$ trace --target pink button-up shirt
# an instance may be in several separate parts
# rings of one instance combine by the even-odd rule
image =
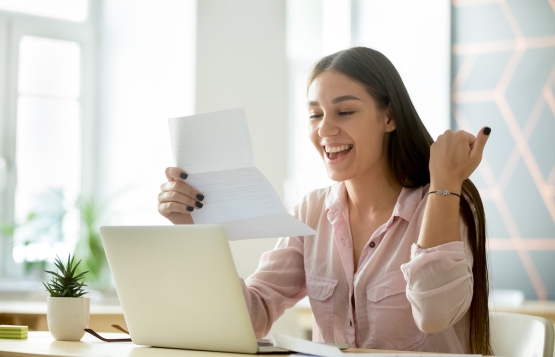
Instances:
[[[403,188],[389,220],[372,234],[361,254],[358,266],[355,270],[345,183],[338,183],[330,187],[311,192],[292,212],[297,218],[317,231],[317,235],[280,238],[275,249],[262,255],[257,271],[247,279],[241,282],[255,332],[259,338],[268,333],[272,324],[286,309],[295,305],[299,300],[308,295],[313,312],[313,341],[347,343],[352,347],[437,352],[463,353],[467,351],[466,337],[468,314],[473,292],[472,255],[467,242],[466,226],[461,219],[461,241],[450,242],[433,248],[421,249],[416,246],[427,200],[427,187],[412,189]]]

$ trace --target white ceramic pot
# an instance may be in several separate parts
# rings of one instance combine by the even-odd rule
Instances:
[[[85,334],[84,328],[88,328],[90,313],[90,299],[86,297],[73,298],[65,297],[47,297],[47,320],[49,331],[56,340],[65,341],[79,341]]]

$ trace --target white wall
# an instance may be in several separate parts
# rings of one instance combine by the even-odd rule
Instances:
[[[450,127],[450,2],[442,0],[391,0],[387,1],[375,0],[354,0],[352,32],[352,45],[371,47],[381,52],[391,60],[401,75],[419,115],[434,139]]]
[[[197,5],[196,97],[196,113],[202,113],[245,106],[253,146],[255,163],[277,191],[283,199],[283,183],[285,179],[287,140],[287,68],[285,52],[285,0],[236,0],[232,1],[202,0]],[[272,249],[277,239],[261,239],[230,243],[239,275],[246,277],[254,271],[263,252]]]
[[[103,4],[98,8],[98,18],[100,22],[99,45],[99,102],[99,153],[97,189],[102,197],[112,196],[116,192],[125,190],[113,199],[113,207],[106,223],[131,225],[168,224],[166,220],[157,213],[157,196],[160,186],[165,180],[164,169],[172,164],[167,118],[193,114],[194,110],[196,0],[109,0],[101,2],[96,0],[91,5]]]

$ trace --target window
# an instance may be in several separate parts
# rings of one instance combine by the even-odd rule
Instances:
[[[91,156],[94,128],[92,120],[93,84],[93,24],[88,15],[88,0],[0,0],[0,80],[5,84],[5,91],[0,91],[0,126],[1,130],[0,163],[0,183],[1,187],[0,220],[4,227],[1,239],[0,260],[0,278],[20,278],[25,274],[23,262],[30,264],[52,260],[56,254],[66,255],[79,238],[79,216],[74,204],[78,194],[90,194],[93,184],[86,173],[92,172]],[[15,224],[16,230],[9,235]]]
[[[79,237],[79,217],[68,202],[76,201],[75,195],[80,191],[81,146],[80,129],[80,47],[79,42],[32,36],[22,36],[19,42],[17,111],[16,118],[16,136],[15,165],[17,169],[17,181],[15,187],[15,222],[25,222],[31,214],[41,218],[16,231],[14,237],[14,259],[16,263],[50,260],[56,254],[65,255],[65,245],[61,242],[63,237]]]

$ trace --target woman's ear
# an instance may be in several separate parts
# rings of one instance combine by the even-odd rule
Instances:
[[[395,124],[395,120],[393,116],[393,112],[391,107],[389,104],[385,111],[386,119],[386,130],[387,132],[391,132],[395,130],[396,128]]]

